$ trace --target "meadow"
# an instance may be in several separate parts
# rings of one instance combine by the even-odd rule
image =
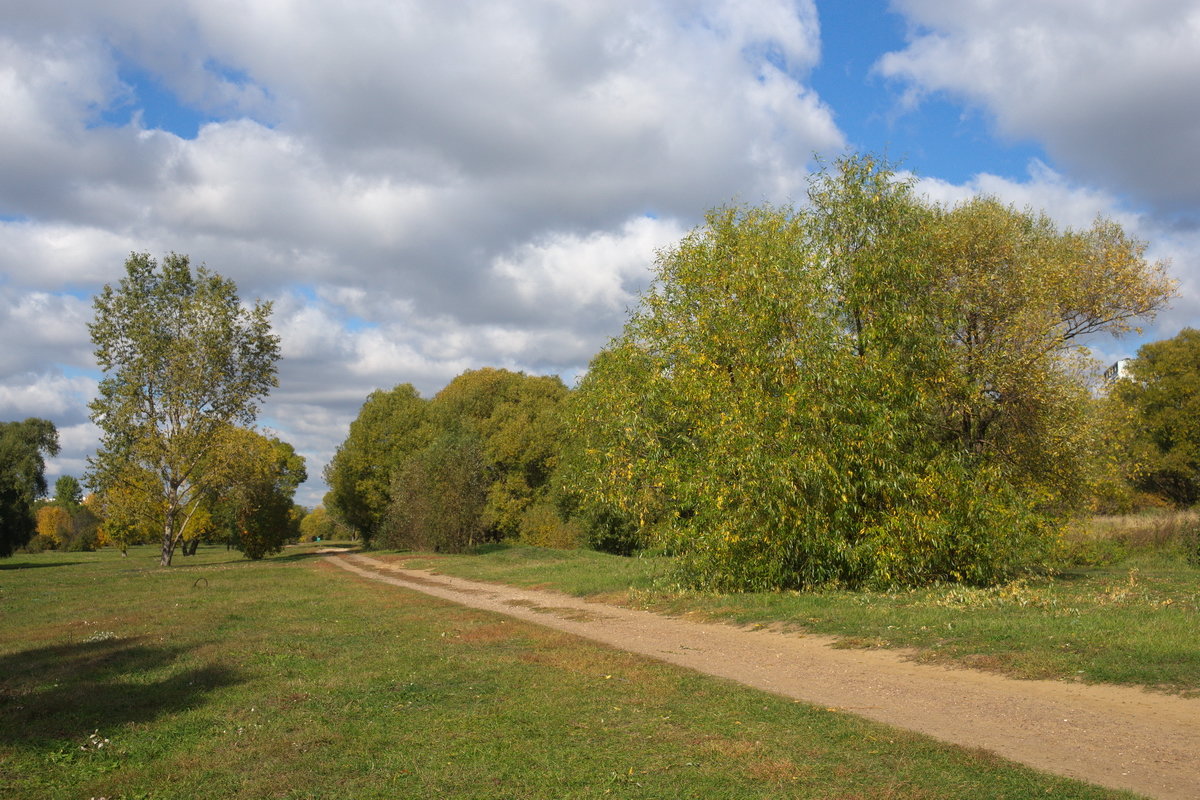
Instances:
[[[1013,765],[984,752],[957,748],[828,709],[798,703],[578,640],[567,635],[352,577],[330,566],[309,547],[290,548],[281,556],[253,562],[218,547],[206,547],[170,568],[159,568],[154,547],[119,552],[21,554],[0,563],[0,781],[10,799],[327,798],[1029,798],[1093,798],[1126,796]],[[503,549],[455,564],[491,565],[518,580],[571,582],[578,591],[670,600],[655,592],[654,564],[593,554]],[[713,607],[713,616],[764,615],[748,597],[742,610]]]

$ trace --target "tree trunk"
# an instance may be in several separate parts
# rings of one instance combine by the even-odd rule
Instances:
[[[176,514],[176,510],[168,505],[165,516],[164,529],[160,562],[160,566],[170,566],[175,545],[174,525]]]

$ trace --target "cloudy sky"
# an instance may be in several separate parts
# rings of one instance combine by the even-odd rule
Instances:
[[[0,420],[45,416],[58,425],[64,450],[47,471],[80,475],[98,437],[85,408],[98,379],[86,328],[96,290],[119,279],[130,251],[181,252],[238,282],[243,298],[272,300],[285,359],[262,422],[307,455],[312,479],[297,499],[312,506],[324,492],[319,475],[369,391],[409,381],[428,396],[465,369],[489,365],[561,375],[570,383],[620,325],[647,278],[655,251],[695,226],[706,209],[727,202],[800,201],[814,153],[833,156],[850,148],[884,153],[920,175],[929,195],[948,202],[979,191],[1043,209],[1065,225],[1085,226],[1099,213],[1114,217],[1172,263],[1182,296],[1140,339],[1094,343],[1106,361],[1200,321],[1200,4],[1195,0],[518,0],[107,0],[0,0]]]

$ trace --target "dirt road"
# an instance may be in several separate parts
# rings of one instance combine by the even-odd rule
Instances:
[[[832,638],[701,623],[590,602],[559,594],[471,581],[418,570],[406,570],[366,556],[350,555],[328,558],[331,563],[356,574],[465,605],[504,614],[784,696],[842,710],[961,745],[979,747],[1040,769],[1156,798],[1200,799],[1200,699],[1182,699],[1133,688],[1048,681],[1019,681],[988,673],[913,663],[902,652],[833,649]]]

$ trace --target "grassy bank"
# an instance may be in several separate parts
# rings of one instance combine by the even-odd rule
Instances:
[[[660,558],[622,558],[584,551],[555,551],[518,547],[494,547],[470,556],[384,555],[416,567],[427,567],[466,577],[545,588],[673,613],[687,613],[744,624],[778,624],[840,637],[845,646],[918,648],[920,659],[944,661],[1029,678],[1056,678],[1138,685],[1185,693],[1200,693],[1200,569],[1184,557],[1196,518],[1187,516],[1102,519],[1071,537],[1061,567],[1052,575],[1025,579],[989,590],[949,586],[887,593],[846,592],[715,594],[679,591],[670,584],[670,562]]]
[[[0,562],[0,782],[6,798],[348,798],[744,798],[765,797],[862,798],[1088,798],[1121,796],[1014,766],[983,753],[950,747],[824,709],[813,708],[588,644],[565,635],[347,576],[302,550],[256,563],[219,549],[207,549],[169,569],[157,568],[153,548],[141,548],[124,560],[115,552],[24,555]],[[559,568],[581,579],[605,561]],[[491,562],[539,559],[509,552],[492,554]]]

